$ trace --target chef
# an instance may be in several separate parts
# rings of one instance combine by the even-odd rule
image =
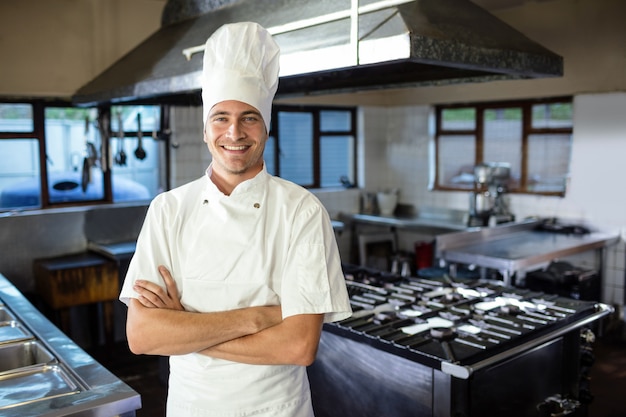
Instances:
[[[295,184],[267,173],[262,157],[270,125],[272,101],[278,86],[279,48],[268,32],[254,22],[222,25],[208,40],[205,47],[202,81],[204,140],[213,158],[203,177],[157,196],[149,207],[120,296],[128,306],[127,335],[130,348],[136,354],[170,355],[167,413],[168,417],[201,416],[270,416],[312,417],[313,413],[306,368],[315,358],[323,323],[348,318],[351,312],[337,247],[329,216],[315,195]]]

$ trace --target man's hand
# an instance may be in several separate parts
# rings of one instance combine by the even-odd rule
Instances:
[[[176,284],[169,271],[166,267],[161,265],[157,268],[164,281],[166,288],[164,289],[159,285],[149,281],[141,280],[137,280],[133,288],[139,294],[138,301],[144,306],[150,308],[165,308],[175,310],[185,310],[180,302],[180,298]]]

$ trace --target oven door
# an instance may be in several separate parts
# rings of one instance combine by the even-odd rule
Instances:
[[[580,332],[575,330],[534,348],[478,370],[467,379],[456,378],[437,369],[373,347],[363,337],[363,342],[329,332],[323,332],[316,361],[308,370],[315,413],[316,417],[378,417],[382,416],[405,417],[473,417],[492,416],[525,417],[559,415],[558,405],[550,402],[549,398],[578,398],[580,389]],[[575,408],[568,411],[568,417],[581,417],[587,415],[585,404],[577,404]]]

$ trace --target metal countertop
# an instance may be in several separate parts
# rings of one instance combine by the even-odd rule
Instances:
[[[580,235],[552,233],[548,231],[536,230],[537,220],[493,227],[448,234],[437,237],[437,256],[449,262],[455,263],[472,264],[477,266],[496,269],[510,273],[557,259],[589,251],[603,248],[617,242],[620,237],[616,234],[594,232]]]
[[[467,224],[460,218],[432,217],[401,217],[363,214],[343,215],[357,223],[385,226],[399,228],[407,230],[440,229],[445,232],[467,230]]]
[[[56,327],[35,308],[6,277],[0,274],[0,299],[24,326],[32,332],[36,339],[46,346],[57,359],[81,385],[79,392],[61,397],[40,400],[12,407],[0,408],[0,416],[35,416],[40,417],[75,416],[103,417],[120,416],[134,416],[137,409],[141,408],[141,399],[139,394],[92,358]]]
[[[110,259],[118,261],[132,257],[136,249],[136,241],[129,241],[114,243],[106,243],[88,242],[87,248],[91,251],[98,253]]]

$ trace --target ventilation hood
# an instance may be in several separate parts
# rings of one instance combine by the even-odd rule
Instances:
[[[281,48],[281,69],[277,97],[454,83],[562,76],[563,67],[562,58],[523,35],[469,0],[315,0],[239,0],[186,18],[168,18],[171,1],[166,5],[160,29],[98,76],[78,90],[72,99],[77,105],[87,105],[122,102],[198,100],[202,65],[202,49],[207,38],[222,24],[241,21],[255,21],[268,28]]]

